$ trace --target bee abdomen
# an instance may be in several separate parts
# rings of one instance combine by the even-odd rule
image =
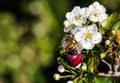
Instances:
[[[78,54],[77,50],[74,46],[73,48],[70,48],[66,51],[69,53],[74,55]]]

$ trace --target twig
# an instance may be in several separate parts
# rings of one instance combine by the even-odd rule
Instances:
[[[108,72],[110,73],[105,74],[107,73],[100,73],[97,75],[101,76],[112,77],[120,77],[120,72],[113,72],[115,73]]]
[[[111,72],[112,69],[111,64],[110,64],[106,61],[103,59],[101,59],[101,61],[108,65],[109,68]]]

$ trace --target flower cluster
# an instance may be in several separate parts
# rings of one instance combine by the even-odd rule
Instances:
[[[86,77],[90,77],[89,75],[90,73],[91,77],[90,79],[94,77],[97,73],[98,75],[113,76],[120,76],[120,74],[117,70],[119,66],[120,60],[120,22],[118,18],[117,20],[117,14],[115,13],[110,14],[112,15],[108,15],[106,12],[106,8],[98,2],[96,1],[97,2],[93,2],[90,6],[81,8],[80,6],[75,6],[71,12],[66,13],[66,19],[64,22],[64,29],[65,35],[63,38],[61,43],[62,49],[59,53],[63,56],[58,58],[58,63],[61,65],[58,67],[58,71],[61,73],[67,73],[70,75],[63,76],[59,75],[60,80],[62,78],[72,77],[70,78],[76,83],[77,79],[78,80],[82,83],[84,79],[89,79]],[[101,61],[109,67],[109,71],[106,72],[108,73],[107,75],[103,73],[105,71],[98,70],[102,68],[99,67]],[[55,76],[58,80],[58,74],[55,74]],[[117,75],[116,73],[117,71]]]
[[[66,33],[71,32],[74,36],[75,40],[81,44],[84,50],[85,49],[92,49],[94,46],[94,44],[97,44],[101,42],[102,38],[102,37],[101,33],[98,32],[98,28],[96,24],[94,23],[98,22],[101,23],[105,21],[107,19],[108,15],[106,13],[106,8],[105,10],[104,6],[100,5],[98,2],[94,2],[94,3],[89,6],[90,7],[81,8],[78,6],[74,7],[74,8],[70,13],[69,11],[66,15],[67,20],[65,20],[64,25],[65,25],[64,32]],[[89,21],[89,26],[88,24]]]

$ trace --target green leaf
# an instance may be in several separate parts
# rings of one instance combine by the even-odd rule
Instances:
[[[99,28],[99,32],[102,34],[105,34],[105,32],[104,28]]]
[[[115,13],[113,13],[107,18],[106,23],[106,27],[105,25],[106,29],[108,29],[113,25],[114,25],[117,19],[117,14]]]
[[[88,64],[88,72],[94,73],[92,72],[94,72],[93,68],[94,70],[93,66],[94,68],[94,60],[92,56],[90,59],[89,57]]]
[[[117,30],[120,28],[120,21],[117,22],[117,23],[113,25],[112,29]]]
[[[60,51],[60,55],[64,55],[65,51],[65,49],[61,48]]]
[[[98,57],[94,56],[90,58],[89,57],[88,66],[88,72],[92,73],[96,73],[97,71],[96,72],[97,68],[98,63],[99,65],[99,61]]]

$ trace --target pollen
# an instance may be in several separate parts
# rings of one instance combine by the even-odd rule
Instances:
[[[99,12],[97,11],[96,11],[92,14],[97,17],[99,16]]]
[[[79,14],[76,16],[75,17],[76,20],[80,20],[81,19],[81,15]]]
[[[91,32],[87,32],[86,34],[85,32],[85,39],[90,40],[88,39],[92,39],[92,33]]]

